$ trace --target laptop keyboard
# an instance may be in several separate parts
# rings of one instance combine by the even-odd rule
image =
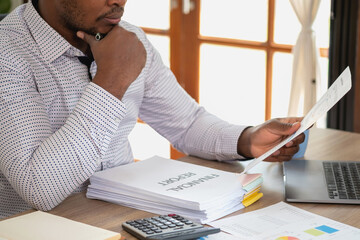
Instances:
[[[324,171],[328,189],[329,197],[333,199],[360,199],[360,162],[323,162]]]

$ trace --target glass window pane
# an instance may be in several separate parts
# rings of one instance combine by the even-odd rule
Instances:
[[[162,29],[169,29],[170,0],[158,0],[154,1],[144,0],[128,0],[125,6],[125,10],[123,19],[128,22],[135,25],[143,27]]]
[[[279,0],[275,2],[275,12],[274,35],[274,41],[277,43],[295,45],[298,35],[301,29],[301,25],[293,9],[289,0]]]
[[[272,97],[272,109],[271,118],[280,117],[286,117],[288,114],[288,110],[290,95],[291,84],[292,78],[292,71],[293,55],[288,53],[284,53],[276,52],[273,57],[273,64]]]
[[[150,127],[149,125],[141,123],[137,123],[132,131],[129,136],[129,139],[135,159],[142,160],[149,158],[156,155],[166,158],[170,158],[170,147],[169,142]]]
[[[169,37],[163,36],[161,36],[149,34],[147,36],[149,40],[153,45],[159,52],[161,56],[162,60],[166,66],[170,67],[170,42]]]
[[[330,30],[330,22],[331,4],[331,0],[321,0],[319,8],[318,13],[313,25],[313,29],[315,30],[316,34],[317,46],[323,48],[328,48],[329,46]]]
[[[295,45],[298,36],[301,30],[301,25],[289,1],[287,0],[277,0],[275,7],[275,19],[274,40],[276,43],[283,44]],[[326,48],[329,46],[330,24],[330,0],[322,0],[320,4],[316,19],[313,24],[313,29],[316,34],[316,39],[318,47]]]
[[[201,0],[200,27],[200,31],[201,35],[229,38],[233,38],[264,42],[267,40],[267,22],[268,0],[224,0],[220,2],[216,0]]]
[[[265,118],[265,70],[266,56],[264,51],[240,48],[220,46],[208,44],[202,44],[200,51],[200,104],[206,108],[210,112],[229,122],[236,124],[255,125],[263,122]]]
[[[290,98],[291,85],[292,77],[292,69],[293,55],[286,53],[278,53],[280,52],[274,54],[273,61],[273,73],[272,96],[272,111],[271,118],[280,117],[286,117],[288,113],[288,109]],[[326,91],[328,87],[328,58],[320,58],[321,84],[321,90],[322,94],[317,98],[319,99]],[[325,128],[326,119],[326,115],[317,122],[317,127]]]

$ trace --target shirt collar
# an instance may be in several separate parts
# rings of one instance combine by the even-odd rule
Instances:
[[[30,0],[27,4],[24,14],[24,18],[32,35],[36,42],[38,46],[46,61],[52,62],[64,54],[75,56],[80,56],[84,55],[81,51],[75,48],[44,20],[39,14],[34,7]]]

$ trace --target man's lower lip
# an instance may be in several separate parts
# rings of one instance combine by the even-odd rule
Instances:
[[[104,20],[112,24],[118,24],[120,22],[120,18],[104,18]]]

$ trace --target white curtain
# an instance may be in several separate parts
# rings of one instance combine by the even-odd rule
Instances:
[[[321,82],[319,62],[319,51],[316,45],[315,33],[312,28],[312,25],[316,17],[321,0],[289,0],[302,26],[302,29],[298,37],[296,44],[293,49],[293,66],[291,90],[288,114],[290,116],[302,116],[306,114],[316,102],[320,90]]]

